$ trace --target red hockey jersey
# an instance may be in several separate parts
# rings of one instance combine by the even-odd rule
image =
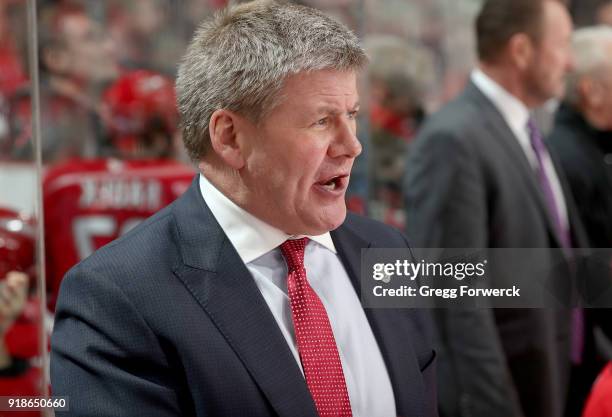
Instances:
[[[610,362],[602,371],[593,385],[591,393],[587,401],[582,417],[612,417],[612,362]]]
[[[62,276],[74,265],[97,249],[129,231],[139,223],[173,201],[188,188],[195,174],[194,168],[174,161],[164,160],[128,160],[105,159],[71,161],[52,168],[47,173],[43,182],[43,194],[47,283],[49,294],[49,306],[53,311]]]

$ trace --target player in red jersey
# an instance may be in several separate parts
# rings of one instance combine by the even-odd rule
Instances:
[[[14,211],[0,208],[0,396],[41,396],[42,373],[39,367],[33,365],[32,360],[39,355],[39,329],[42,323],[38,299],[30,294],[35,271],[34,256],[34,239],[33,224],[20,216]],[[13,412],[0,412],[2,416],[18,415],[24,417],[40,416],[38,411]]]
[[[108,106],[110,118],[109,128],[116,153],[121,159],[111,158],[92,160],[73,160],[51,168],[47,173],[43,183],[43,192],[45,220],[46,264],[49,307],[53,309],[61,280],[68,269],[97,249],[124,234],[140,222],[176,199],[190,184],[195,173],[194,168],[172,160],[174,138],[178,119],[175,104],[173,83],[165,77],[149,71],[134,71],[124,75],[104,93],[104,103]]]
[[[50,291],[49,305],[53,309],[60,282],[64,274],[75,264],[89,255],[95,250],[122,235],[142,221],[177,198],[190,184],[194,175],[194,168],[169,160],[109,160],[76,161],[65,164],[49,171],[43,185],[45,216],[45,228],[47,284]]]
[[[147,70],[133,70],[125,73],[109,88],[103,94],[103,105],[107,111],[106,121],[112,144],[112,149],[123,158],[172,158],[176,148],[175,143],[180,142],[177,137],[178,112],[175,105],[176,101],[173,81],[163,75]]]
[[[612,417],[612,362],[609,363],[602,371],[594,384],[590,395],[587,401],[582,417]]]

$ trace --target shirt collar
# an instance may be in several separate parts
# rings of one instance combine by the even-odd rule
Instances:
[[[290,235],[259,219],[237,205],[214,186],[204,175],[200,174],[199,183],[202,196],[217,221],[245,264],[249,263],[274,249],[287,240],[303,237]],[[336,249],[329,232],[316,236],[304,236],[337,254]]]
[[[506,90],[499,84],[477,67],[471,74],[471,80],[481,91],[496,107],[513,131],[521,131],[525,130],[530,116],[528,108],[518,99]]]

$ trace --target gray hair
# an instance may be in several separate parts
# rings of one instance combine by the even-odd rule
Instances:
[[[575,64],[573,70],[568,74],[567,81],[567,90],[565,100],[570,103],[575,105],[579,103],[580,98],[578,88],[580,79],[586,76],[592,76],[597,77],[604,71],[609,70],[612,64],[612,56],[609,55],[612,50],[612,28],[607,26],[595,26],[582,28],[575,31],[572,38],[572,46]]]
[[[355,35],[343,25],[319,11],[305,6],[271,1],[255,1],[229,8],[217,14],[210,20],[203,22],[197,30],[179,67],[176,85],[178,107],[182,118],[183,140],[189,156],[195,161],[200,160],[210,149],[209,121],[213,112],[219,109],[226,109],[245,115],[256,123],[278,104],[280,91],[286,78],[291,75],[306,71],[330,69],[342,71],[359,71],[367,62],[367,58]]]

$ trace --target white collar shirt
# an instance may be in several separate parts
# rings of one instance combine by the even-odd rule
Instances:
[[[344,373],[352,409],[353,417],[387,417],[396,415],[394,395],[389,376],[379,348],[349,277],[338,257],[330,232],[317,236],[307,236],[311,241],[306,247],[304,263],[308,273],[308,281],[325,306],[336,342]],[[298,352],[287,291],[287,267],[279,247],[285,240],[302,236],[291,236],[253,216],[233,202],[206,179],[204,175],[200,175],[200,190],[208,207],[252,275],[295,359],[303,372]]]
[[[477,68],[472,71],[471,76],[471,80],[476,86],[493,104],[500,113],[517,140],[527,159],[534,171],[538,169],[538,159],[532,146],[527,125],[530,116],[529,109],[519,100],[481,70]],[[552,161],[548,152],[544,152],[542,156],[544,169],[552,187],[555,203],[559,212],[561,224],[565,229],[569,229],[569,222],[566,203],[560,181]]]

